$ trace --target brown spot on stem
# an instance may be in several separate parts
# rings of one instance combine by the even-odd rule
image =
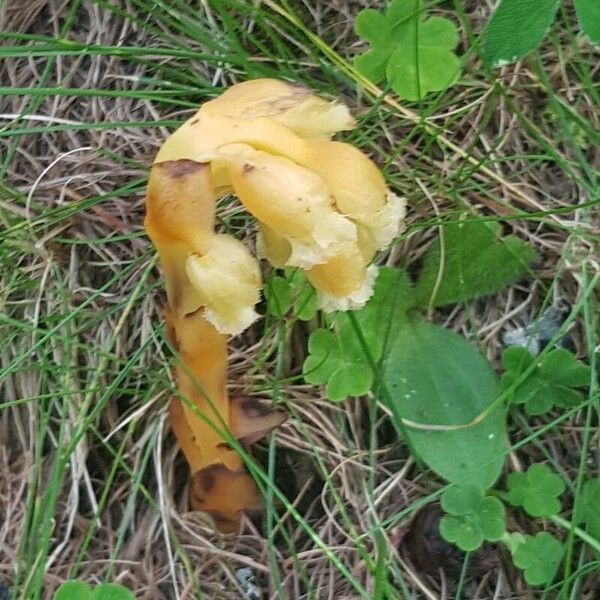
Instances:
[[[255,170],[256,167],[254,165],[247,163],[243,165],[243,171],[244,173],[248,173],[254,170]]]

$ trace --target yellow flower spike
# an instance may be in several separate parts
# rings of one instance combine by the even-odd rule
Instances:
[[[260,281],[256,262],[242,243],[229,236],[216,235],[214,231],[216,198],[209,165],[183,159],[156,164],[152,167],[147,189],[145,227],[158,252],[165,279],[168,304],[165,313],[168,336],[178,355],[175,371],[179,393],[189,405],[173,397],[170,406],[171,425],[189,464],[191,473],[189,496],[191,508],[207,512],[222,531],[236,531],[242,511],[258,509],[259,497],[253,481],[245,471],[240,457],[227,442],[227,433],[246,444],[260,433],[265,434],[284,420],[282,413],[265,408],[261,412],[233,410],[226,390],[227,368],[227,337],[210,322],[209,317],[222,328],[238,330],[254,318],[253,306],[258,301]]]
[[[179,355],[175,368],[179,397],[170,402],[171,425],[191,469],[189,499],[191,508],[208,513],[222,531],[236,531],[242,511],[260,508],[260,497],[231,442],[233,438],[246,447],[283,422],[284,416],[249,398],[230,400],[227,393],[227,336],[240,333],[255,320],[261,285],[258,264],[244,244],[231,236],[215,233],[215,200],[232,192],[258,221],[257,250],[276,267],[300,266],[317,290],[320,306],[326,310],[344,310],[361,307],[370,296],[377,267],[368,266],[377,250],[386,246],[397,234],[404,210],[403,201],[391,194],[376,166],[362,152],[344,143],[329,141],[333,133],[354,128],[354,121],[345,105],[322,99],[304,87],[276,80],[260,79],[238,84],[204,105],[163,144],[151,170],[147,191],[145,227],[159,254],[167,292],[166,325],[169,339]]]

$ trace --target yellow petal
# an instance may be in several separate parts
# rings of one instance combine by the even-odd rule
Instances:
[[[306,151],[304,140],[282,124],[267,118],[248,119],[221,117],[212,117],[208,118],[197,116],[188,120],[167,139],[156,156],[155,163],[185,159],[207,164],[215,159],[217,149],[224,145],[242,143],[267,152],[290,157],[295,160],[300,160]]]
[[[284,238],[290,243],[291,253],[285,265],[306,268],[323,263],[339,253],[339,245],[344,242],[355,241],[357,236],[356,227],[347,219],[335,211],[329,191],[319,176],[286,158],[255,150],[247,145],[232,145],[221,148],[218,158],[227,165],[234,191],[247,210],[279,236]]]
[[[258,316],[254,309],[260,298],[261,280],[257,262],[243,243],[230,235],[216,235],[211,239],[209,251],[202,255],[193,253],[188,256],[185,262],[185,272],[191,284],[202,299],[205,318],[221,333],[235,335],[247,328]]]
[[[203,105],[197,115],[204,117],[224,117],[250,119],[265,117],[282,124],[301,137],[313,137],[330,136],[337,132],[355,128],[355,122],[347,107],[341,103],[328,101],[315,95],[310,89],[300,85],[274,79],[255,79],[232,86],[217,98]]]
[[[317,290],[317,300],[318,306],[327,312],[339,310],[354,310],[363,306],[372,294],[373,284],[376,277],[376,267],[368,267],[366,262],[356,244],[345,244],[341,253],[324,264],[316,266],[306,273],[308,279]]]
[[[259,231],[257,235],[256,242],[257,254],[259,258],[263,258],[269,261],[272,266],[278,268],[284,268],[289,259],[292,251],[290,243],[283,237],[279,235],[263,223],[259,223]]]
[[[370,260],[376,250],[385,248],[398,233],[404,215],[402,202],[390,192],[381,173],[375,164],[363,152],[348,144],[332,141],[306,141],[306,154],[302,164],[316,173],[321,177],[333,194],[338,211],[349,218],[364,230],[364,252],[368,255],[367,246],[374,247],[367,260]]]

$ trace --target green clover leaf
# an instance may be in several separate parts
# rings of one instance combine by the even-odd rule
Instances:
[[[303,371],[304,379],[309,383],[317,385],[325,384],[335,371],[340,360],[341,351],[337,339],[331,331],[320,329],[316,329],[310,336],[308,342],[308,347],[309,355],[305,361],[303,367]]]
[[[286,273],[286,277],[292,289],[292,307],[294,316],[301,321],[309,321],[317,314],[317,297],[315,289],[308,281],[300,269],[296,269]]]
[[[506,532],[501,541],[506,545],[509,551],[513,554],[520,545],[526,541],[526,536],[518,532]]]
[[[377,85],[386,78],[392,88],[400,97],[414,101],[422,99],[429,93],[445,89],[455,81],[460,71],[460,61],[453,52],[458,42],[458,33],[454,24],[447,19],[438,16],[422,20],[423,9],[420,0],[393,0],[388,6],[384,14],[372,9],[364,9],[356,16],[355,27],[356,33],[370,43],[370,49],[362,55],[355,57],[354,64],[360,72]]]
[[[133,593],[119,584],[110,583],[107,583],[96,586],[94,590],[92,598],[95,600],[135,600]]]
[[[63,583],[55,593],[54,600],[135,600],[133,593],[121,585],[112,583],[107,583],[101,584],[92,589],[88,584],[82,581],[75,580],[71,580]]]
[[[537,586],[546,585],[552,582],[556,573],[564,552],[563,545],[555,538],[547,532],[540,532],[534,537],[528,536],[524,536],[524,541],[517,546],[512,555],[514,564],[524,571],[524,578],[529,585]]]
[[[268,313],[276,317],[280,318],[286,315],[290,308],[292,291],[289,282],[283,276],[274,275],[267,279],[264,289],[264,295],[266,300]]]
[[[536,362],[535,370],[523,381],[518,385],[512,394],[512,399],[515,403],[524,404],[526,412],[530,415],[539,415],[551,410],[555,405],[565,407],[577,406],[582,400],[581,393],[575,389],[589,384],[591,373],[590,367],[579,362],[572,353],[565,349],[556,349],[549,352]],[[526,348],[511,347],[504,351],[502,361],[505,371],[501,380],[502,385],[505,390],[510,388],[516,383],[535,360]]]
[[[317,311],[316,300],[316,292],[312,286],[298,269],[286,272],[284,276],[274,275],[267,280],[264,290],[268,313],[279,318],[283,317],[291,311],[294,318],[304,321],[309,321],[314,317]]]
[[[559,513],[561,508],[558,498],[566,489],[565,483],[560,476],[552,472],[545,464],[534,464],[528,469],[527,473],[513,472],[507,478],[508,491],[506,495],[506,500],[515,506],[521,506],[530,515],[536,517],[548,517]]]
[[[443,538],[455,544],[464,551],[471,551],[480,547],[484,540],[494,541],[503,538],[505,531],[505,525],[504,506],[498,498],[485,496],[479,487],[473,484],[450,487],[442,494],[441,505],[446,513],[440,521],[440,532]]]
[[[362,74],[376,84],[380,83],[384,78],[387,63],[389,59],[392,40],[392,29],[385,15],[373,9],[364,9],[357,16],[355,22],[355,32],[362,38],[370,43],[371,49],[354,59],[355,66]]]
[[[93,596],[91,587],[83,581],[71,580],[63,583],[55,593],[54,600],[92,600]]]
[[[382,355],[386,341],[392,338],[401,323],[405,321],[407,312],[412,305],[412,289],[407,275],[402,270],[381,268],[375,286],[373,295],[362,310],[352,312],[352,318],[346,312],[336,313],[331,320],[334,331],[318,329],[311,334],[308,344],[309,355],[303,364],[303,375],[306,382],[319,385],[326,384],[326,395],[331,401],[339,402],[350,396],[360,396],[365,394],[371,389],[374,378],[371,360],[376,363]],[[354,323],[358,326],[362,339],[357,335]],[[365,353],[364,340],[370,357]]]
[[[372,386],[372,371],[363,359],[343,350],[334,334],[330,331],[322,329],[317,329],[310,335],[308,344],[309,354],[303,365],[303,377],[310,384],[326,384],[326,395],[331,401],[338,402],[349,396],[358,396],[366,394]]]
[[[526,348],[518,347],[508,347],[503,353],[501,359],[503,367],[506,373],[510,372],[516,375],[520,375],[534,362],[535,358]]]
[[[554,383],[558,386],[575,388],[589,385],[590,381],[591,371],[590,367],[577,360],[573,354],[566,349],[561,348],[552,351],[545,355],[542,359],[539,366],[541,375],[548,381]]]
[[[418,27],[404,25],[397,34],[400,45],[390,56],[386,71],[387,79],[394,91],[402,98],[415,101],[420,100],[429,93],[446,89],[456,80],[460,69],[460,62],[453,50],[458,41],[458,34],[453,22],[441,17],[432,17],[423,22],[417,21]]]

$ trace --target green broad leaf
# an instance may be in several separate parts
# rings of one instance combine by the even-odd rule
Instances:
[[[374,362],[379,361],[385,349],[391,340],[398,334],[398,330],[407,319],[409,310],[414,306],[414,297],[412,285],[406,273],[402,270],[382,267],[379,272],[372,297],[362,310],[347,312],[340,312],[336,314],[335,321],[342,345],[356,355],[365,358],[365,351],[357,334],[352,319],[354,318],[363,339]]]
[[[482,55],[485,62],[495,68],[514,62],[536,48],[541,42],[553,22],[560,0],[501,0],[498,6],[482,32]]]
[[[527,473],[513,472],[507,478],[508,491],[506,495],[507,502],[515,506],[521,506],[530,516],[539,517],[547,517],[558,514],[562,508],[558,498],[566,489],[565,483],[560,476],[552,472],[545,464],[534,464],[528,469]]]
[[[354,64],[360,72],[377,85],[385,78],[397,94],[404,99],[416,101],[421,99],[429,93],[445,89],[455,81],[460,71],[460,62],[453,51],[458,42],[458,33],[455,25],[450,20],[436,16],[423,20],[423,9],[420,0],[392,0],[384,13],[369,9],[362,10],[357,16],[355,23],[355,30],[358,35],[370,43],[370,48],[365,54],[355,57]]]
[[[54,600],[94,600],[92,589],[88,584],[82,581],[71,580],[63,583],[55,593]]]
[[[475,485],[466,485],[462,486],[454,486],[446,490],[442,496],[441,501],[442,507],[447,514],[441,518],[439,527],[442,537],[465,551],[475,550],[481,546],[484,540],[495,541],[500,540],[505,535],[505,520],[504,507],[501,501],[497,498],[485,496],[480,488]]]
[[[580,27],[583,33],[596,45],[600,45],[600,2],[597,0],[574,0],[575,10]]]
[[[564,554],[564,548],[562,544],[550,534],[546,532],[539,532],[535,537],[525,536],[525,541],[517,546],[512,555],[514,564],[524,571],[524,578],[529,585],[538,586],[547,585],[551,583],[554,578]]]
[[[308,346],[309,355],[303,364],[303,375],[306,382],[317,385],[326,384],[326,397],[335,402],[342,401],[348,397],[364,395],[371,390],[374,380],[373,364],[377,364],[381,358],[388,340],[392,340],[397,334],[399,326],[406,321],[407,312],[413,303],[411,285],[407,275],[402,270],[381,268],[375,286],[373,295],[363,309],[351,313],[341,312],[334,315],[332,322],[334,330],[317,329],[310,336]]]
[[[92,600],[135,600],[133,593],[121,585],[112,583],[107,583],[96,586],[92,596]]]
[[[481,415],[500,397],[500,387],[491,366],[476,349],[462,338],[451,332],[430,324],[409,322],[402,326],[389,346],[384,363],[384,381],[389,398],[386,402],[398,430],[403,430],[400,420],[408,420],[419,427],[406,422],[404,428],[416,452],[431,469],[448,481],[460,485],[473,484],[483,491],[490,487],[498,478],[504,462],[506,426],[505,408],[499,405],[482,419]],[[439,426],[462,426],[455,429],[439,430]],[[480,419],[476,424],[463,427],[476,419]]]
[[[591,372],[590,367],[578,361],[572,353],[565,349],[556,349],[549,352],[537,361],[526,348],[513,347],[505,350],[502,356],[502,361],[505,371],[501,379],[503,389],[508,390],[516,386],[512,393],[512,401],[518,404],[523,404],[527,413],[531,415],[538,415],[546,413],[555,406],[568,407],[576,406],[583,401],[582,394],[576,389],[590,384]],[[521,382],[522,376],[535,361],[535,369]]]
[[[533,249],[514,236],[500,237],[500,224],[478,221],[450,223],[443,226],[443,252],[441,252],[440,238],[433,242],[425,257],[423,267],[416,286],[417,303],[424,307],[429,305],[431,297],[435,293],[434,306],[442,306],[498,292],[521,277],[535,257]],[[442,259],[441,279],[438,281]]]
[[[589,480],[584,484],[579,502],[578,511],[578,519],[577,524],[584,523],[586,532],[600,542],[600,478]],[[597,553],[597,554],[600,559],[600,553]]]

